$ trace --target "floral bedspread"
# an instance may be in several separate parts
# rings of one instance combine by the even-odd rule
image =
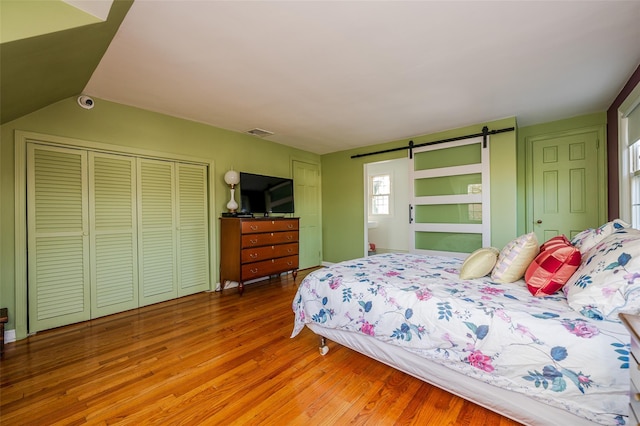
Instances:
[[[629,335],[623,325],[616,321],[594,321],[571,309],[562,293],[542,298],[531,296],[523,281],[507,284],[494,283],[489,278],[461,281],[458,276],[461,260],[455,258],[402,254],[382,254],[344,262],[312,272],[301,283],[293,302],[295,321],[292,337],[298,334],[306,323],[315,323],[321,326],[365,334],[415,353],[472,377],[497,386],[518,392],[601,424],[626,424],[629,398]]]

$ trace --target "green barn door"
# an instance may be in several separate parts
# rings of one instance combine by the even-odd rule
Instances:
[[[411,202],[410,209],[410,240],[411,252],[417,253],[458,256],[465,256],[476,249],[490,245],[489,170],[489,148],[483,148],[482,137],[460,141],[440,144],[413,149],[413,157],[410,161]]]
[[[135,179],[135,158],[117,155],[89,152],[89,198],[91,230],[90,235],[91,271],[91,317],[94,318],[138,307],[137,230]]]
[[[200,165],[193,165],[176,163],[177,174],[177,221],[178,225],[177,238],[177,259],[178,297],[210,289],[209,278],[209,246],[207,184],[207,167]]]
[[[598,132],[589,132],[559,136],[544,136],[531,141],[532,199],[532,225],[537,237],[541,242],[560,234],[564,234],[570,239],[583,229],[599,227],[598,150]]]
[[[175,178],[175,164],[172,162],[139,158],[137,163],[138,185],[138,223],[139,277],[139,302],[142,306],[175,298],[177,294],[177,278],[175,249],[176,245]]]
[[[27,203],[28,269],[29,332],[33,332],[90,319],[89,254],[89,239],[87,181],[87,155],[85,151],[31,144],[27,145]]]
[[[300,218],[300,232],[299,265],[300,269],[303,269],[315,266],[320,265],[322,261],[321,252],[321,220],[319,165],[298,161],[293,161],[293,177],[295,184],[295,190],[294,199],[296,215]]]

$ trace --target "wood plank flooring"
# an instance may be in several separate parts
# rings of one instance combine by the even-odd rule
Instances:
[[[47,331],[5,346],[5,357],[0,363],[0,421],[1,425],[149,424],[194,425],[198,424],[227,425],[334,425],[338,424],[407,425],[517,425],[516,423],[332,342],[329,354],[321,356],[318,351],[319,338],[307,329],[295,338],[290,340],[293,322],[291,303],[297,287],[291,275],[281,278],[248,285],[241,298],[233,288],[221,293],[202,293],[82,323]],[[300,271],[297,283],[310,271]]]

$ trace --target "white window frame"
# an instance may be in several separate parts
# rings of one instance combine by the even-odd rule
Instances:
[[[618,150],[619,156],[618,160],[619,178],[619,218],[629,223],[636,228],[640,228],[640,217],[633,218],[633,196],[632,192],[634,184],[633,180],[636,179],[636,184],[640,186],[640,170],[634,170],[634,166],[640,166],[637,162],[637,157],[640,152],[640,147],[637,142],[634,146],[629,147],[628,122],[627,116],[637,107],[640,107],[640,84],[638,84],[621,105],[618,110]]]
[[[393,196],[393,177],[391,173],[377,173],[369,176],[369,216],[381,216],[388,217],[393,216],[394,211],[393,210],[394,203]],[[374,189],[373,180],[378,177],[382,177],[384,176],[388,177],[389,181],[389,192],[386,194],[374,194]],[[388,200],[388,213],[373,213],[374,203],[374,197],[379,197],[382,196],[387,196]]]

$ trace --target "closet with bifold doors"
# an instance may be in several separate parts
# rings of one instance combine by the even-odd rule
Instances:
[[[30,333],[103,316],[210,289],[209,268],[208,166],[161,159],[143,158],[132,155],[28,142],[27,149],[28,318]]]

